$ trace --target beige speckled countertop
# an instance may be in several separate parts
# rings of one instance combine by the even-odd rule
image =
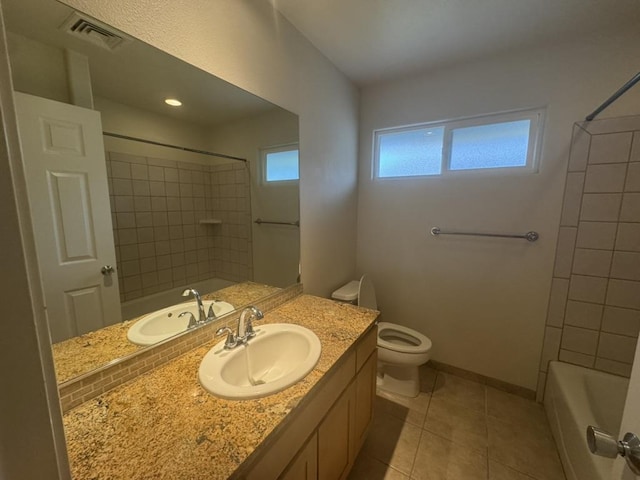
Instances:
[[[62,383],[72,378],[95,369],[147,347],[134,344],[127,340],[127,331],[140,317],[134,319],[126,321],[92,332],[87,333],[52,345],[54,361],[58,383]],[[281,291],[280,288],[248,281],[236,284],[202,296],[203,300],[220,300],[228,302],[238,308],[252,303],[271,294]]]
[[[94,479],[227,479],[286,417],[334,364],[375,321],[377,312],[307,295],[302,295],[264,315],[264,320],[256,324],[256,328],[263,323],[295,323],[312,329],[321,340],[322,352],[315,369],[299,383],[279,393],[259,399],[239,401],[224,400],[209,394],[198,384],[197,371],[203,356],[218,340],[209,342],[169,363],[76,408],[63,415],[73,479],[77,480]]]

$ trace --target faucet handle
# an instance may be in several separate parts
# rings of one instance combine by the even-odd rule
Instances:
[[[264,315],[262,311],[256,307],[255,306],[251,306],[252,313],[256,320],[260,320],[264,318]]]
[[[260,320],[264,318],[263,312],[254,306],[250,306],[251,314],[248,319],[246,323],[245,331],[245,335],[247,339],[255,337],[256,333],[255,332],[252,324],[253,320]]]
[[[185,315],[190,315],[189,323],[187,327],[187,329],[191,329],[195,327],[197,324],[197,322],[195,317],[192,312],[186,311],[181,313],[177,316],[180,318],[184,316]]]
[[[245,330],[245,338],[250,339],[248,338],[252,338],[256,336],[252,323],[252,318],[249,318],[246,323]]]
[[[228,350],[232,349],[237,346],[237,340],[235,335],[230,327],[226,326],[218,329],[215,333],[215,337],[222,335],[227,333],[227,338],[224,345],[224,349]]]
[[[207,321],[210,321],[217,318],[215,312],[213,308],[215,301],[210,304],[207,315]]]

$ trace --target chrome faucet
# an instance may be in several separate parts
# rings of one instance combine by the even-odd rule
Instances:
[[[249,306],[242,311],[239,319],[236,339],[244,344],[249,339],[254,337],[255,333],[253,329],[252,321],[261,319],[265,316],[256,306]],[[250,316],[246,318],[248,314]]]
[[[253,329],[252,320],[261,320],[264,316],[263,312],[254,306],[249,306],[243,310],[239,318],[236,332],[234,333],[232,329],[227,326],[220,328],[215,332],[215,337],[227,333],[227,338],[224,345],[224,349],[229,350],[241,345],[246,345],[249,339],[254,337],[256,335]]]
[[[205,313],[205,309],[200,295],[198,291],[192,288],[188,288],[183,291],[182,296],[187,298],[191,293],[196,300],[198,308],[199,316],[198,320],[198,324],[204,324],[207,320],[207,314]]]
[[[188,330],[193,328],[197,326],[197,322],[194,316],[191,312],[187,311],[181,313],[177,316],[180,318],[186,315],[189,315],[189,322],[187,328]]]

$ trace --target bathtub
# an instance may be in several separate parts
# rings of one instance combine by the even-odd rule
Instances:
[[[186,286],[164,291],[125,302],[121,303],[122,317],[123,320],[129,320],[150,312],[162,309],[185,300],[181,295]],[[215,278],[204,280],[205,281],[196,282],[189,284],[189,288],[194,288],[203,295],[232,285],[236,282]]]
[[[629,381],[625,378],[553,360],[549,365],[544,401],[545,410],[557,445],[567,480],[610,480],[613,460],[591,454],[586,443],[586,429],[588,425],[598,426],[618,438],[620,424]]]

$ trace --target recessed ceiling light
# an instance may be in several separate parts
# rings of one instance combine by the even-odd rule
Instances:
[[[165,103],[171,106],[181,106],[182,104],[182,102],[176,99],[171,98],[167,98],[166,100],[165,98]]]

